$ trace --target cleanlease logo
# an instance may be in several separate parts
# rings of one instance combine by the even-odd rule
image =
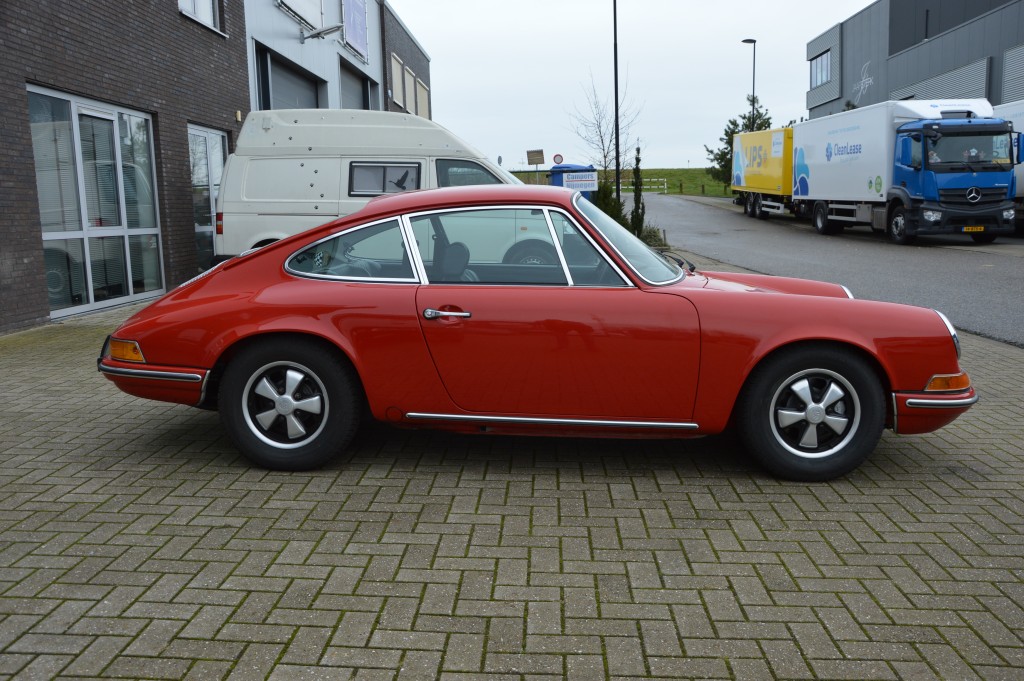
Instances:
[[[829,163],[834,157],[838,158],[843,157],[856,156],[861,154],[863,150],[861,144],[857,143],[849,143],[837,144],[827,143],[825,151],[826,159]]]

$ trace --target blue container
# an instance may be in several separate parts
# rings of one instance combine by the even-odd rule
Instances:
[[[587,166],[576,164],[559,164],[551,167],[549,172],[550,186],[564,186],[564,173],[587,172],[592,172],[596,170],[592,164]],[[591,191],[581,191],[582,195],[589,201],[591,198]]]

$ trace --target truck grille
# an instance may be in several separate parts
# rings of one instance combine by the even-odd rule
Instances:
[[[940,190],[939,195],[940,203],[950,206],[965,207],[981,206],[988,204],[998,203],[1006,200],[1007,191],[1006,188],[980,188],[972,187],[976,192],[980,192],[980,198],[975,201],[968,200],[968,193],[970,190],[965,188],[955,189],[946,189]]]

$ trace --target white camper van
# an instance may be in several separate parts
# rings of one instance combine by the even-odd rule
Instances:
[[[217,220],[214,249],[218,261],[357,211],[375,196],[417,189],[462,185],[495,184],[519,184],[519,180],[484,157],[481,153],[438,124],[416,115],[376,111],[323,109],[253,111],[246,117],[233,154],[228,157],[217,202]]]

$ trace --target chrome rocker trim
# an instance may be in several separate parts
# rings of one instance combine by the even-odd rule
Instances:
[[[170,372],[112,367],[108,367],[101,364],[98,368],[100,372],[114,375],[138,378],[194,383],[203,381],[203,376],[199,374],[182,372]]]
[[[957,408],[968,407],[978,402],[980,396],[976,395],[970,398],[955,400],[916,399],[909,399],[905,402],[907,407],[940,409],[945,408]]]
[[[420,420],[432,420],[489,423],[502,423],[567,426],[590,426],[618,428],[641,428],[695,430],[699,428],[697,423],[602,420],[516,417],[504,416],[487,416],[421,413],[412,412],[404,414],[407,419]]]

